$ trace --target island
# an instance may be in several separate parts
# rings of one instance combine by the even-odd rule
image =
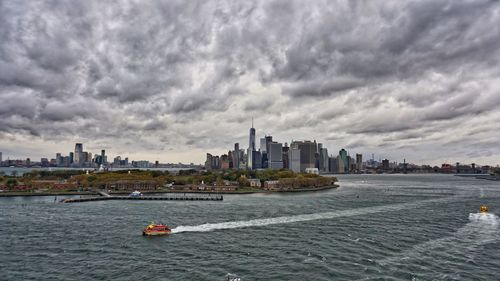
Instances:
[[[21,176],[0,175],[0,196],[25,196],[48,195],[92,195],[101,190],[105,190],[110,194],[129,194],[134,191],[139,191],[143,193],[214,193],[239,194],[263,192],[299,192],[324,190],[338,187],[336,177],[319,175],[310,173],[296,173],[287,169],[277,170],[268,169],[264,170],[238,170],[208,171],[191,169],[187,170],[182,170],[177,173],[155,170],[140,170],[99,171],[71,170],[45,171],[34,170]]]

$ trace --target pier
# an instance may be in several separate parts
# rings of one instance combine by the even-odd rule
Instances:
[[[202,195],[194,196],[142,196],[138,197],[126,196],[114,196],[107,194],[108,195],[101,194],[101,197],[94,197],[72,198],[64,199],[60,202],[67,203],[74,203],[94,201],[117,200],[145,200],[168,201],[222,201],[224,196],[220,195],[208,195],[200,196]]]

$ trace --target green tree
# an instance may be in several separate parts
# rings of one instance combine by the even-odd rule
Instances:
[[[12,188],[18,185],[18,181],[17,180],[13,178],[9,178],[6,183],[6,185],[10,188]]]

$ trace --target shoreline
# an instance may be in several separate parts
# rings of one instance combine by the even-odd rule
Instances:
[[[291,193],[312,192],[321,191],[338,188],[340,185],[334,185],[332,186],[327,186],[315,188],[306,188],[290,190],[253,190],[231,191],[209,191],[187,190],[186,191],[180,190],[163,190],[145,191],[141,191],[141,193],[146,194],[157,194],[180,193],[187,193],[214,194],[251,194],[262,193],[266,194],[275,193]],[[57,196],[80,195],[100,195],[96,192],[89,191],[77,192],[73,192],[67,191],[69,192],[0,192],[0,197],[21,197],[44,196]],[[109,193],[110,195],[117,194],[130,194],[131,191],[110,191]]]

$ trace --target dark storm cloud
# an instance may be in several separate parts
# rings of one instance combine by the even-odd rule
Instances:
[[[441,144],[444,132],[453,133],[454,147],[476,131],[486,139],[498,136],[495,128],[481,125],[499,118],[500,32],[500,1],[469,1],[431,0],[425,1],[313,1],[153,1],[147,2],[125,1],[118,2],[80,1],[0,1],[0,128],[2,132],[0,145],[8,145],[7,139],[33,135],[42,143],[47,140],[80,138],[104,145],[122,146],[122,151],[171,148],[187,144],[202,149],[212,147],[225,151],[225,144],[244,140],[248,124],[252,116],[266,128],[258,128],[258,132],[284,133],[283,138],[322,138],[336,145],[368,149],[389,142],[396,146],[423,148]],[[113,140],[129,136],[128,143]]]

